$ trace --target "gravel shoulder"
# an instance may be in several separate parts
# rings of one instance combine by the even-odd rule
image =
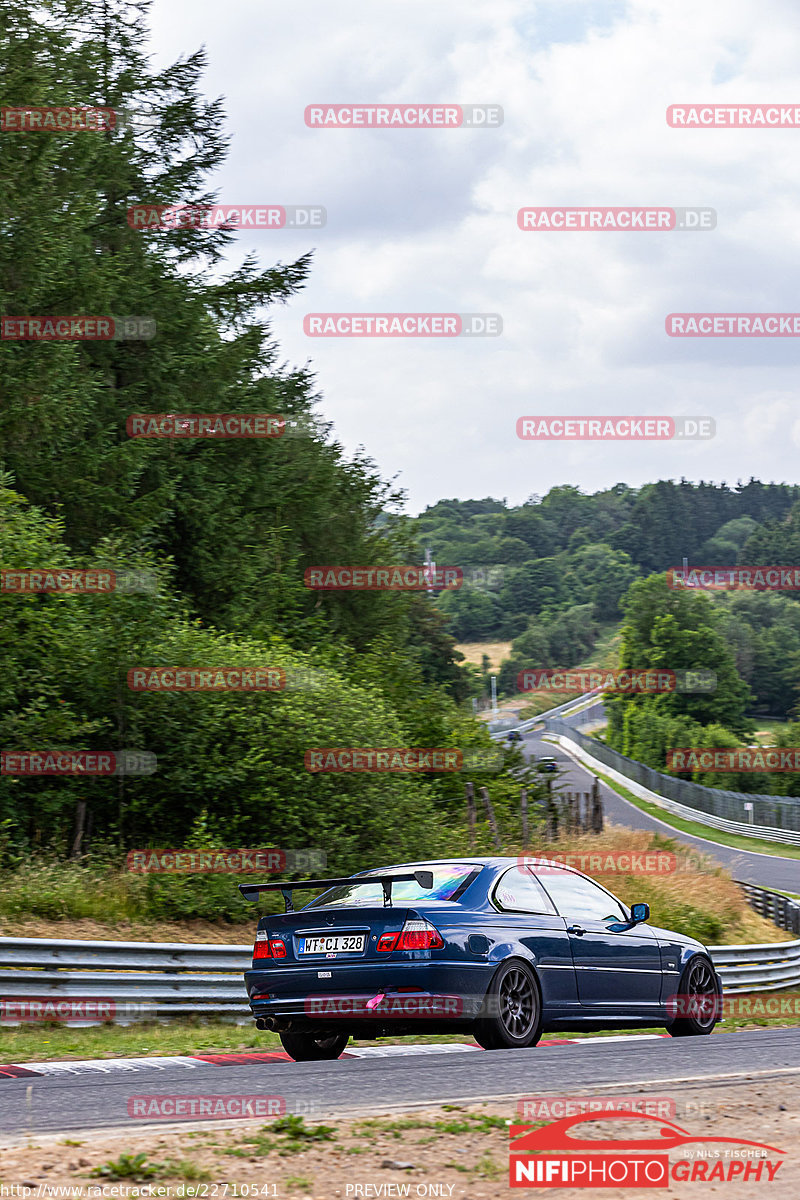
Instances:
[[[203,1121],[181,1127],[132,1127],[100,1134],[20,1139],[0,1151],[0,1183],[40,1187],[39,1196],[109,1197],[160,1196],[164,1198],[270,1196],[323,1200],[386,1196],[443,1196],[461,1200],[484,1200],[511,1193],[508,1182],[508,1121],[519,1120],[517,1096],[503,1102],[386,1108],[344,1119],[319,1112],[282,1131],[273,1123]],[[800,1083],[796,1076],[778,1076],[768,1080],[683,1086],[679,1093],[636,1089],[635,1102],[660,1113],[670,1101],[673,1120],[694,1136],[736,1138],[766,1143],[786,1151],[774,1182],[674,1183],[660,1192],[671,1197],[690,1197],[718,1189],[732,1200],[751,1200],[771,1194],[778,1198],[800,1195]],[[91,1175],[107,1162],[121,1163],[120,1155],[143,1156],[140,1175]],[[652,1189],[611,1189],[602,1189],[607,1200],[635,1200],[652,1195]],[[597,1121],[595,1137],[632,1136],[622,1122]],[[587,1189],[558,1188],[561,1200],[585,1200]],[[689,1147],[671,1154],[672,1161],[698,1153]],[[69,1185],[70,1193],[49,1190]],[[582,1089],[583,1097],[592,1097],[592,1089]],[[628,1095],[618,1088],[603,1092]]]

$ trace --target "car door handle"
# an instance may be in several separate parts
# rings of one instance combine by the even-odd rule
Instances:
[[[572,925],[567,928],[567,932],[570,934],[573,934],[577,936],[582,936],[585,932],[584,928],[578,925]]]

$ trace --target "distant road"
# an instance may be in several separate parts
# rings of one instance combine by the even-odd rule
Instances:
[[[735,878],[769,888],[800,893],[800,860],[755,852],[739,850],[685,833],[647,814],[621,797],[601,781],[600,786],[606,816],[614,823],[634,828],[663,832],[708,854],[731,871]],[[541,734],[524,734],[524,748],[528,755],[554,757],[559,765],[558,785],[564,791],[589,791],[594,777],[591,772],[566,754],[564,750],[550,742],[543,742]],[[603,716],[603,701],[599,700],[588,709],[561,718],[577,729],[596,721]]]

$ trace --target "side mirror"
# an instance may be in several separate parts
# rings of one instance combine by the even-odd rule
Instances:
[[[648,921],[650,914],[649,904],[644,903],[637,903],[632,906],[631,911],[631,921],[635,924],[642,923]]]

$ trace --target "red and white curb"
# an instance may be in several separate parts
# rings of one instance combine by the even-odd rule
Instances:
[[[134,1073],[150,1070],[165,1070],[176,1067],[183,1067],[189,1070],[210,1066],[241,1066],[257,1064],[294,1062],[289,1055],[281,1051],[260,1053],[227,1053],[185,1056],[98,1059],[100,1060],[69,1060],[0,1065],[0,1078],[24,1078],[40,1076],[64,1076],[88,1074]],[[390,1045],[347,1049],[340,1057],[344,1059],[360,1059],[422,1055],[450,1054],[479,1051],[483,1048],[473,1043],[418,1044],[416,1045]],[[669,1036],[658,1034],[636,1034],[604,1037],[566,1038],[543,1039],[538,1043],[539,1047],[644,1041]]]

